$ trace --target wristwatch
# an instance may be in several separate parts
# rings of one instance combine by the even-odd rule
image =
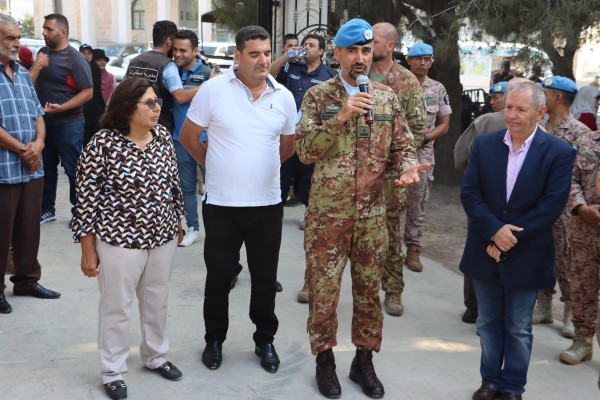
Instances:
[[[430,141],[429,137],[426,135],[424,135],[422,143],[422,145],[425,145],[429,143]]]

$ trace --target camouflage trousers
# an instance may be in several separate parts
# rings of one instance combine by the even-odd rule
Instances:
[[[569,234],[572,217],[570,212],[566,211],[561,214],[558,220],[554,223],[552,228],[553,232],[556,260],[556,277],[561,293],[560,301],[570,301],[570,294],[571,266],[569,254],[570,240]],[[552,295],[556,292],[553,287],[540,289],[540,292]]]
[[[419,164],[428,163],[432,163],[432,167],[419,173],[420,182],[412,185],[408,189],[406,215],[406,220],[404,232],[404,241],[406,245],[415,245],[420,246],[423,233],[423,228],[425,217],[425,203],[428,199],[433,181],[433,164],[434,160],[432,155],[427,152],[421,147],[417,152],[418,160]]]
[[[407,188],[392,187],[392,179],[386,179],[386,184],[385,191],[387,202],[386,221],[386,225],[388,233],[388,251],[383,273],[382,278],[382,290],[387,293],[394,294],[402,293],[404,288],[403,267],[405,257],[402,248],[402,241],[400,217],[406,209]]]
[[[352,343],[358,348],[379,351],[382,339],[383,319],[379,291],[388,243],[387,232],[383,215],[358,220],[333,218],[327,216],[317,215],[308,212],[306,219],[304,247],[305,247],[309,292],[309,315],[307,324],[312,354],[316,355],[337,345],[336,337],[338,326],[336,310],[339,301],[341,281],[346,262],[350,260],[353,302],[352,333]]]
[[[571,234],[570,255],[572,264],[571,287],[571,298],[573,310],[573,321],[576,335],[590,337],[594,335],[598,316],[598,297],[600,290],[600,227],[592,226],[579,216],[574,216],[571,228]]]

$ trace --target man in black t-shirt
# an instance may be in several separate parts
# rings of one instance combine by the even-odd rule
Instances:
[[[69,29],[68,21],[63,14],[51,14],[44,17],[43,36],[47,47],[42,48],[40,52],[49,54],[49,65],[41,70],[36,82],[38,97],[44,109],[44,119],[46,127],[45,147],[43,151],[44,186],[40,224],[56,220],[55,207],[59,161],[64,166],[70,185],[70,200],[73,213],[76,202],[75,185],[75,167],[82,150],[82,144],[84,131],[83,105],[93,97],[93,86],[90,65],[78,50],[69,45],[68,39]]]

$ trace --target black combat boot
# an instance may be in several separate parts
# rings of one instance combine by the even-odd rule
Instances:
[[[321,394],[328,398],[335,399],[341,397],[341,387],[336,372],[336,368],[334,355],[332,349],[328,349],[328,350],[318,353],[316,357],[316,378],[319,390]]]
[[[359,383],[363,392],[368,396],[372,398],[382,398],[384,395],[384,387],[376,375],[372,361],[372,350],[365,350],[357,349],[356,354],[352,362],[352,363],[349,375],[350,379],[356,383]]]

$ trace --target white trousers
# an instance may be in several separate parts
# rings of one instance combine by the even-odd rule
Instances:
[[[126,249],[110,245],[96,238],[96,248],[100,261],[98,277],[100,295],[98,326],[98,347],[102,368],[103,384],[123,379],[122,374],[127,372],[126,360],[130,349],[130,320],[131,308],[135,294],[138,299],[142,338],[140,353],[143,365],[153,370],[166,362],[165,356],[169,348],[169,343],[166,332],[167,303],[170,279],[174,263],[177,240],[172,241],[156,249],[146,250]]]

